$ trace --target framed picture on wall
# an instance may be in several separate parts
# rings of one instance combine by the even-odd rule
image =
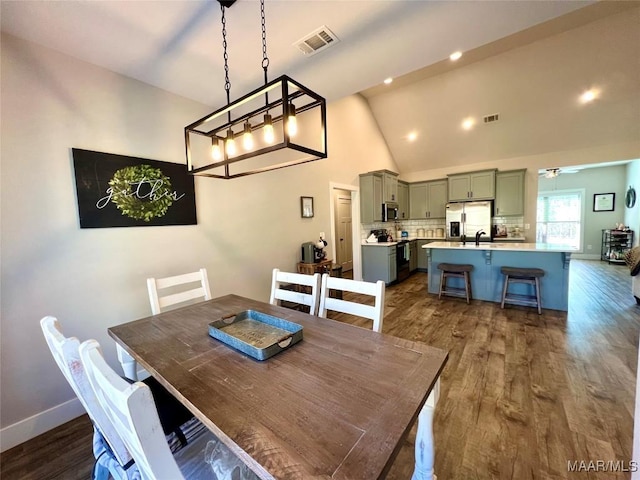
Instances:
[[[600,194],[594,194],[594,198],[593,209],[594,212],[601,211],[614,211],[615,199],[615,193],[602,193]]]
[[[180,164],[73,148],[73,159],[80,228],[100,228],[146,226],[197,225],[194,183],[194,178],[186,172],[185,164]]]
[[[314,216],[313,201],[313,197],[309,197],[301,196],[301,218],[310,218]]]

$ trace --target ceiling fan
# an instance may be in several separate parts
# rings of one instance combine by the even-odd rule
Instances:
[[[560,174],[571,173],[576,173],[580,171],[578,169],[566,168],[561,168],[555,167],[553,168],[548,168],[539,170],[539,177],[551,179],[556,177]]]

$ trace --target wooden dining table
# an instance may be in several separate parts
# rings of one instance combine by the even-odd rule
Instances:
[[[416,465],[413,480],[431,478],[433,459],[431,428],[433,402],[439,376],[447,360],[447,352],[424,344],[378,333],[367,329],[235,295],[228,295],[109,328],[109,335],[175,396],[262,479],[376,479],[385,477],[410,429],[420,414],[416,447]],[[208,323],[245,310],[256,310],[303,326],[303,340],[270,358],[258,361],[209,336]]]

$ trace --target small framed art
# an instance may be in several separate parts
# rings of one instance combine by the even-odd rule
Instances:
[[[309,197],[301,196],[301,218],[310,218],[314,216],[313,197]]]
[[[614,211],[615,199],[615,193],[602,193],[600,194],[594,194],[594,198],[593,209],[594,212],[601,211]]]

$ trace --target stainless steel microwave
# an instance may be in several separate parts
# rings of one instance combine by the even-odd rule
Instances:
[[[398,203],[382,203],[382,222],[394,221],[398,219]]]

